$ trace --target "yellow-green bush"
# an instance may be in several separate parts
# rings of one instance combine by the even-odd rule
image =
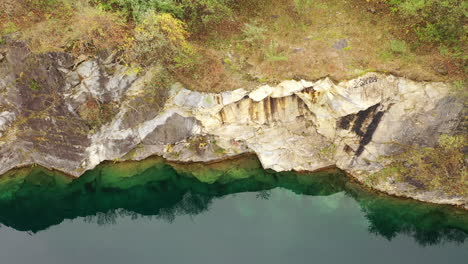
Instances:
[[[173,62],[177,56],[188,55],[193,54],[193,49],[187,40],[188,35],[187,26],[185,23],[168,13],[164,13],[148,12],[137,25],[134,31],[134,35],[132,53],[134,59],[144,64],[150,64],[155,61],[166,62]]]

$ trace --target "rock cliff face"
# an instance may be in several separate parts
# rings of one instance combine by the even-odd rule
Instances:
[[[404,78],[375,73],[370,73],[353,80],[336,83],[326,78],[315,82],[287,80],[275,86],[263,85],[251,91],[240,89],[218,94],[202,93],[188,90],[175,83],[168,91],[168,99],[161,109],[148,92],[148,87],[154,76],[153,70],[139,76],[130,69],[103,59],[76,59],[66,54],[56,53],[32,56],[20,43],[3,52],[4,59],[0,63],[0,174],[16,167],[36,164],[78,176],[106,160],[141,160],[155,154],[172,161],[192,162],[220,160],[245,153],[256,153],[265,168],[281,171],[312,171],[335,166],[347,172],[360,181],[365,181],[368,176],[383,169],[388,163],[386,157],[401,152],[404,145],[434,146],[440,134],[451,133],[460,122],[463,103],[450,95],[448,86],[443,83],[415,82]],[[468,206],[468,197],[421,191],[404,184],[396,184],[390,179],[372,187],[391,194],[410,197],[424,201]],[[108,110],[105,118],[95,118],[102,114],[102,109]],[[98,109],[90,113],[88,109]]]

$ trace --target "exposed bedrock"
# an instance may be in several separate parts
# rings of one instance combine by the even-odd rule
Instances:
[[[223,159],[246,153],[256,153],[265,168],[281,171],[311,171],[336,166],[363,182],[368,175],[383,169],[388,163],[385,157],[401,152],[404,145],[434,146],[440,134],[451,134],[460,123],[464,102],[450,95],[449,86],[443,83],[417,82],[404,78],[375,73],[369,73],[353,80],[336,83],[327,78],[313,82],[288,80],[275,86],[263,85],[251,91],[240,89],[218,94],[202,93],[185,89],[176,83],[168,91],[168,98],[161,110],[146,92],[155,72],[150,70],[139,76],[129,69],[102,59],[76,59],[66,54],[58,53],[33,55],[20,45],[4,52],[5,59],[0,62],[0,174],[16,167],[36,164],[78,176],[106,160],[140,160],[156,154],[172,161],[189,162],[205,162]],[[391,181],[373,187],[391,194],[407,196],[428,202],[455,204],[467,207],[468,197],[452,196],[415,190],[408,191],[407,186],[393,185]]]

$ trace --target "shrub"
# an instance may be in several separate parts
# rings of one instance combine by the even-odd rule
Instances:
[[[135,28],[133,48],[133,58],[145,64],[150,64],[156,61],[169,62],[173,62],[175,57],[184,55],[188,56],[193,53],[193,47],[187,42],[188,33],[186,30],[186,24],[168,13],[162,13],[150,12],[145,15],[140,23]]]
[[[101,8],[105,10],[114,10],[117,8],[121,10],[128,16],[132,18],[136,21],[140,21],[145,15],[147,13],[151,11],[169,13],[178,18],[182,18],[183,14],[183,6],[179,2],[181,1],[167,0],[94,0],[92,1]]]
[[[202,59],[200,55],[195,50],[192,46],[189,46],[189,48],[185,50],[183,51],[185,52],[178,52],[178,54],[173,58],[174,64],[173,66],[178,69],[181,70],[189,71],[190,72],[194,70],[196,66],[200,64]]]
[[[466,40],[467,33],[466,20],[466,15],[468,11],[468,2],[463,0],[376,0],[388,4],[393,12],[398,14],[407,20],[407,26],[416,33],[421,42],[430,43],[449,43],[447,44],[462,43]]]
[[[464,147],[466,144],[466,137],[458,135],[454,136],[444,134],[439,137],[438,142],[439,146],[446,150],[450,150]]]
[[[216,23],[232,16],[232,10],[230,6],[231,2],[236,2],[231,0],[93,0],[94,3],[106,10],[114,10],[118,8],[138,22],[142,20],[146,13],[150,12],[167,13],[179,19],[186,21],[194,30],[198,30],[204,28],[212,23]]]
[[[197,31],[200,30],[205,29],[211,25],[218,23],[226,19],[231,19],[233,12],[231,6],[235,1],[231,0],[180,0],[184,7],[184,17],[188,22],[193,30]]]
[[[243,28],[242,30],[244,37],[244,41],[251,43],[252,43],[266,39],[264,34],[266,31],[265,27],[258,26],[256,22],[255,22],[251,24],[246,23]]]

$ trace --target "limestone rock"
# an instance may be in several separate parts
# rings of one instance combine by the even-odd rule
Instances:
[[[263,85],[252,91],[241,89],[218,94],[190,91],[176,84],[168,92],[169,97],[161,110],[150,104],[139,104],[148,100],[147,83],[155,76],[152,71],[138,75],[124,66],[89,58],[76,61],[67,54],[29,55],[25,47],[20,45],[11,49],[0,66],[0,175],[14,167],[37,164],[78,176],[107,160],[140,160],[155,154],[170,160],[184,162],[220,160],[245,153],[256,153],[264,167],[279,171],[313,171],[336,165],[363,182],[367,175],[379,171],[387,165],[380,159],[401,151],[398,145],[411,143],[423,146],[433,146],[440,134],[454,132],[460,121],[463,103],[450,95],[448,86],[443,83],[415,82],[404,78],[374,73],[369,73],[353,80],[336,83],[327,78],[315,82],[287,80],[275,86]],[[374,188],[393,194],[407,196],[426,201],[468,206],[468,197],[451,197],[407,190],[386,182]],[[118,110],[105,122],[94,128],[76,112],[90,100],[99,104],[115,103]],[[29,67],[38,60],[42,63],[37,67]]]

